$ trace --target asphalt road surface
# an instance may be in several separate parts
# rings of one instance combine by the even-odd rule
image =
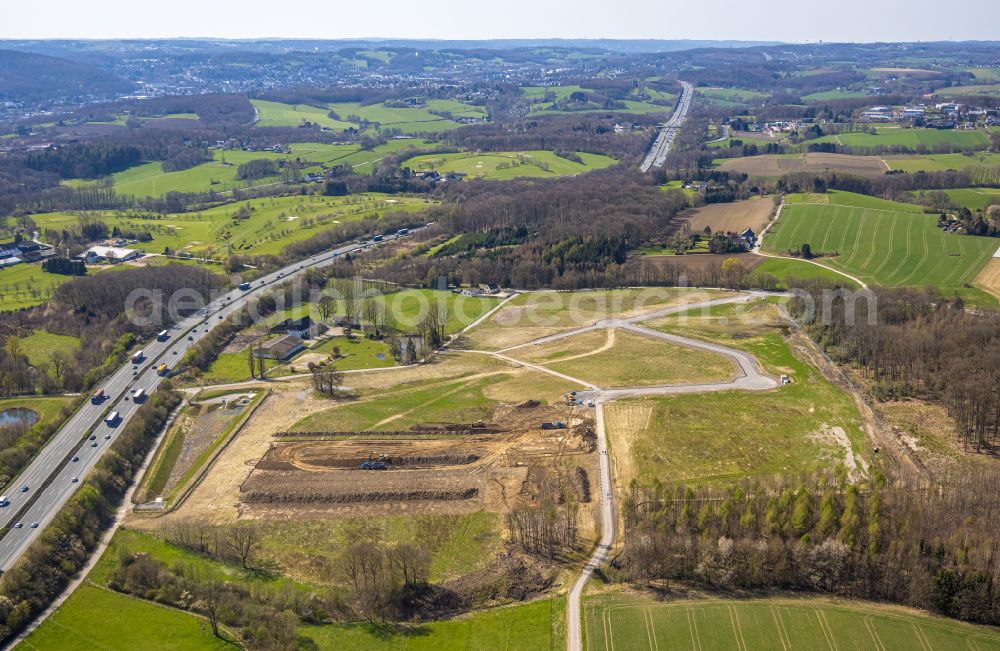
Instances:
[[[693,87],[690,83],[682,81],[683,90],[677,109],[665,124],[640,167],[640,171],[644,173],[649,171],[653,167],[663,167],[667,155],[680,128],[686,119],[690,106],[693,94]]]
[[[39,535],[78,488],[86,474],[112,446],[118,434],[139,408],[132,396],[135,389],[144,389],[147,395],[153,392],[163,378],[155,372],[158,366],[166,362],[172,371],[188,350],[228,316],[240,310],[251,297],[259,296],[276,284],[283,283],[308,269],[329,266],[337,256],[407,236],[395,234],[384,236],[382,242],[352,243],[293,264],[253,281],[249,290],[235,289],[217,298],[194,314],[171,327],[166,341],[150,340],[143,345],[144,358],[137,364],[126,363],[102,384],[106,397],[100,405],[88,401],[71,416],[30,464],[7,488],[8,505],[0,509],[0,531],[6,532],[0,540],[0,570],[7,571]],[[115,425],[105,422],[106,415],[116,411],[121,415]]]

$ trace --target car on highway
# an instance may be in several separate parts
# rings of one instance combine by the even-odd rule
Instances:
[[[193,341],[193,337],[194,336],[190,335],[186,338],[190,341]]]
[[[79,461],[79,457],[78,456],[74,456],[71,461],[73,462],[77,462]]]
[[[98,445],[99,444],[95,441],[91,443],[91,447],[94,448],[96,448]]]
[[[14,523],[14,528],[15,528],[19,529],[23,527],[23,523],[19,522],[18,521],[15,525]]]
[[[38,522],[34,522],[29,526],[33,529],[34,529],[38,528],[39,524]]]
[[[26,485],[25,485],[21,487],[20,492],[25,493],[29,491],[29,487]]]
[[[106,439],[104,440],[110,440],[111,438],[111,434],[106,434],[104,438]]]
[[[77,483],[79,481],[77,476],[72,478],[72,483]]]

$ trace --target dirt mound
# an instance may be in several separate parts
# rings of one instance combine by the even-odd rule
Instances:
[[[335,504],[371,502],[412,501],[436,501],[472,499],[478,495],[478,487],[468,487],[463,489],[447,490],[420,490],[416,489],[383,491],[379,490],[349,492],[273,491],[252,490],[243,494],[243,500],[248,503],[291,504],[316,504],[320,503]]]
[[[557,574],[556,568],[537,558],[526,559],[518,554],[501,554],[486,568],[445,582],[441,586],[455,593],[468,604],[475,606],[500,599],[522,601],[545,591],[552,585]]]

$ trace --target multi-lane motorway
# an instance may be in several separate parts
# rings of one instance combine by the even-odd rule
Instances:
[[[169,328],[165,341],[151,340],[143,345],[144,358],[136,364],[126,363],[101,385],[106,397],[100,405],[88,401],[63,425],[25,470],[7,488],[8,505],[0,509],[0,528],[7,531],[0,541],[0,570],[7,571],[51,521],[80,485],[86,474],[112,446],[118,434],[139,408],[132,397],[135,390],[144,389],[147,395],[153,392],[162,379],[156,369],[165,362],[173,371],[187,351],[227,317],[241,309],[251,297],[259,296],[275,284],[283,283],[308,269],[330,265],[337,256],[382,243],[390,242],[407,234],[386,235],[381,242],[352,243],[291,265],[253,281],[249,290],[235,289],[216,298],[195,313]],[[104,418],[115,410],[121,415],[116,425],[109,425]]]
[[[690,107],[693,91],[693,87],[690,83],[682,81],[683,90],[677,109],[663,127],[650,149],[640,168],[643,173],[647,172],[653,167],[663,167],[666,157],[679,130],[685,120]]]

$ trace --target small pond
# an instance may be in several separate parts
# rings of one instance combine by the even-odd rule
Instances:
[[[30,426],[35,424],[39,419],[39,414],[32,410],[24,408],[12,408],[6,410],[0,411],[0,427],[16,425],[25,425]]]

